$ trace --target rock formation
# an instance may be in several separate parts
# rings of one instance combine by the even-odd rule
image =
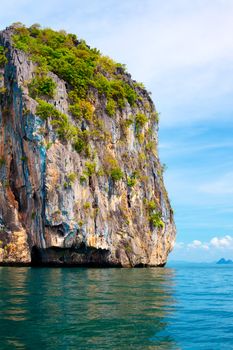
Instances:
[[[148,93],[142,85],[135,82],[122,66],[103,56],[96,49],[92,49],[74,35],[43,29],[36,25],[26,29],[22,24],[15,24],[0,33],[0,264],[44,264],[108,266],[163,266],[174,244],[175,230],[173,215],[163,181],[163,168],[159,161],[157,150],[158,114]]]
[[[224,264],[230,265],[228,264],[233,264],[233,261],[230,259],[226,260],[228,259],[222,258],[218,260],[217,263],[218,264],[222,265],[220,264],[226,265]]]

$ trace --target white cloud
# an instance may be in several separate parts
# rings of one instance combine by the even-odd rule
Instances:
[[[209,248],[208,244],[204,243],[200,242],[202,241],[197,240],[193,240],[190,244],[187,245],[188,248],[195,248],[193,249],[199,248],[203,249],[208,250]]]
[[[225,196],[227,194],[233,194],[233,172],[229,172],[227,173],[222,175],[222,176],[215,180],[201,185],[199,189],[200,189],[201,192],[214,195],[221,195]]]
[[[233,249],[233,237],[227,235],[223,237],[215,237],[210,240],[210,245],[216,248],[226,248]]]
[[[145,1],[144,6],[140,13],[131,9],[120,15],[105,21],[105,25],[108,29],[107,34],[99,33],[94,44],[118,60],[126,63],[133,77],[146,83],[152,91],[154,98],[158,100],[162,114],[161,121],[162,125],[170,125],[183,122],[188,123],[199,120],[217,118],[222,111],[222,99],[225,98],[224,105],[232,107],[231,99],[233,88],[232,78],[233,44],[231,35],[233,28],[232,16],[233,10],[233,1],[217,1],[189,2],[176,0],[167,2],[157,1]],[[120,11],[121,5],[116,12]]]
[[[184,242],[175,242],[174,246],[176,250],[177,249],[180,249],[184,248],[185,245]]]
[[[192,243],[188,244],[188,247],[191,247],[196,248],[201,246],[202,244],[202,242],[198,240],[193,240]]]
[[[164,154],[171,156],[178,155],[182,155],[198,153],[208,151],[223,149],[228,148],[228,149],[233,148],[233,142],[225,141],[226,142],[207,143],[202,142],[204,143],[192,144],[191,140],[189,142],[185,140],[186,141],[180,142],[164,142],[159,144],[159,148],[163,153]]]
[[[209,241],[205,242],[198,240],[194,240],[190,243],[178,242],[175,243],[175,247],[174,250],[178,249],[181,250],[189,252],[192,250],[204,250],[209,251],[207,250],[214,251],[212,250],[217,251],[217,250],[222,251],[227,251],[233,250],[233,236],[228,235],[224,235],[226,236],[218,237],[216,236],[210,239]]]
[[[100,43],[106,47],[113,55],[127,59],[132,67],[136,74],[145,79],[150,80],[154,77],[164,76],[164,72],[169,73],[176,69],[182,69],[183,72],[188,68],[208,64],[212,64],[223,57],[228,59],[233,53],[233,45],[231,35],[233,28],[232,16],[233,6],[232,1],[225,1],[225,4],[219,1],[205,1],[205,4],[200,2],[194,6],[189,3],[175,0],[177,1],[170,1],[168,6],[160,1],[147,1],[141,13],[132,10],[121,17],[121,27],[113,28],[110,22],[109,24],[111,36],[111,42],[108,36],[102,37]],[[198,79],[195,83],[199,86],[200,80]],[[205,77],[209,73],[205,70]]]

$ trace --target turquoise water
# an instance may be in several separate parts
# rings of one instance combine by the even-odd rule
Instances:
[[[22,268],[0,267],[0,349],[64,349],[211,349],[233,349],[233,266],[203,265],[190,265],[184,266],[179,265],[171,267],[154,269],[105,269],[55,268]]]

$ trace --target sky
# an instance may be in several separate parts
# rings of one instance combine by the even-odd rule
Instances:
[[[160,113],[159,147],[161,162],[166,164],[165,181],[174,211],[177,230],[177,238],[174,250],[169,257],[170,260],[203,261],[214,261],[224,257],[233,259],[233,142],[232,134],[233,126],[233,42],[232,38],[233,28],[233,0],[197,0],[193,1],[181,0],[90,0],[86,1],[74,0],[8,0],[1,2],[0,22],[2,29],[12,23],[19,21],[27,25],[37,23],[57,29],[64,29],[86,40],[88,44],[99,49],[105,54],[126,65],[133,78],[144,83],[151,93],[157,109]]]

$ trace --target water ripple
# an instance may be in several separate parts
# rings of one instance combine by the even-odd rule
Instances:
[[[233,268],[190,267],[147,269],[121,269],[23,268],[4,267],[0,268],[0,349],[7,349],[79,349],[162,349],[166,350],[181,349],[233,349],[232,335],[233,331],[233,285],[231,285],[233,274]]]

